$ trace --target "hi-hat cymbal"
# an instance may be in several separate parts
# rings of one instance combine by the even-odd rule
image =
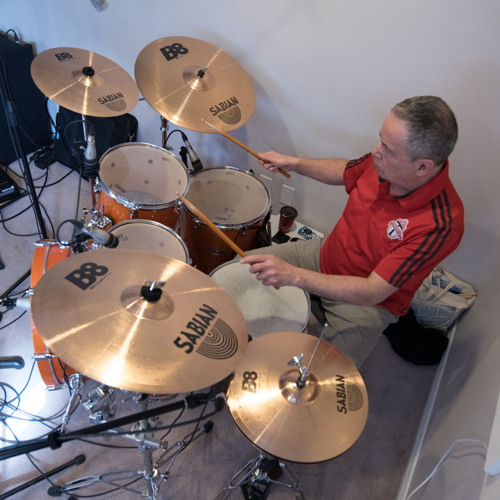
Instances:
[[[249,340],[243,316],[236,304],[216,282],[201,272],[176,259],[143,251],[116,248],[80,253],[58,263],[46,271],[36,286],[31,301],[32,319],[40,335],[51,352],[78,372],[112,387],[148,394],[182,393],[208,387],[230,375],[244,354]],[[154,290],[150,294],[142,288],[144,280],[159,282],[149,287]]]
[[[229,409],[238,427],[257,447],[275,457],[294,462],[308,463],[324,461],[339,455],[352,446],[359,437],[365,425],[368,411],[368,399],[364,382],[352,362],[334,346],[313,336],[297,332],[274,332],[250,341],[244,359],[238,366],[228,391],[227,398]],[[309,367],[310,375],[305,378],[305,384],[302,388],[297,384],[300,374],[299,367],[288,364],[293,358],[303,353],[303,366],[307,368],[317,345],[317,351]]]
[[[157,40],[149,44],[140,52],[135,64],[135,79],[142,94],[146,100],[160,115],[177,125],[191,130],[208,133],[217,133],[203,119],[225,132],[236,129],[246,123],[253,113],[255,105],[255,92],[249,75],[235,60],[221,49],[209,43],[189,37],[174,36]]]
[[[31,74],[34,81],[43,94],[58,104],[74,112],[89,116],[102,117],[110,117],[125,114],[135,107],[139,99],[139,92],[134,80],[125,70],[109,59],[96,53],[76,48],[63,47],[50,49],[41,53],[34,58],[31,65]]]

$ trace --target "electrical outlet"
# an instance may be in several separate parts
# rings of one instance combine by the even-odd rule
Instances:
[[[286,185],[283,185],[282,188],[280,199],[280,203],[284,205],[291,205],[292,202],[295,189]]]
[[[271,192],[272,181],[273,179],[267,175],[261,174],[260,177],[262,181]]]

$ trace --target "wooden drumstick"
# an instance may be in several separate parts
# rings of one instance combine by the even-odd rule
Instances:
[[[177,192],[176,194],[191,211],[198,217],[205,222],[212,231],[216,234],[241,257],[245,257],[248,255],[240,248],[229,238],[202,212],[197,208],[181,194]],[[279,287],[274,287],[275,289],[279,289]]]
[[[239,255],[242,257],[244,257],[248,255],[241,249],[229,238],[204,214],[183,196],[179,193],[176,194],[192,212],[207,224],[212,231],[216,234],[229,246]]]
[[[258,154],[258,153],[253,150],[233,137],[219,129],[214,125],[208,122],[202,118],[201,120],[222,135],[234,143],[254,156],[258,159],[261,160]],[[278,168],[279,173],[283,175],[288,178],[292,178],[290,174],[280,168]],[[270,163],[266,160],[262,160],[266,163]]]

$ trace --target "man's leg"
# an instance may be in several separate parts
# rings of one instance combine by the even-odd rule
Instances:
[[[369,307],[332,301],[328,299],[312,296],[311,301],[311,312],[322,324],[326,321],[328,326],[325,331],[325,339],[339,349],[351,359],[355,366],[359,368],[376,344],[381,335],[388,325],[398,320],[397,316],[378,306]],[[272,254],[296,266],[321,273],[319,259],[320,251],[323,241],[320,237],[311,240],[288,243],[256,249],[249,252],[255,254]]]
[[[329,301],[322,299],[327,327],[325,331],[325,339],[348,356],[356,367],[360,367],[375,346],[381,335],[388,325],[397,321],[398,317],[381,307],[377,306],[370,307]]]

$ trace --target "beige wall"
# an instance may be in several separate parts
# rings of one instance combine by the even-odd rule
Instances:
[[[452,175],[467,210],[465,238],[459,249],[446,261],[447,268],[476,285],[480,298],[457,332],[432,416],[430,430],[416,465],[416,480],[423,479],[454,439],[472,436],[487,442],[500,385],[498,362],[500,348],[497,341],[500,235],[500,154],[497,144],[500,138],[500,59],[498,27],[500,4],[497,0],[419,0],[341,1],[255,0],[247,2],[223,0],[198,1],[128,0],[108,0],[109,8],[97,13],[90,0],[1,1],[0,30],[15,29],[25,42],[34,42],[38,52],[55,47],[75,47],[94,51],[115,61],[133,75],[135,61],[142,48],[158,38],[180,35],[198,38],[218,46],[234,57],[252,75],[258,102],[251,120],[233,135],[257,151],[275,149],[295,155],[357,157],[370,150],[377,142],[379,126],[390,107],[403,98],[420,94],[438,94],[456,110],[461,136],[452,160]],[[328,233],[345,204],[343,189],[327,187],[295,175],[289,182],[296,190],[294,202],[301,221]],[[226,165],[254,169],[258,175],[263,171],[253,158],[220,136],[188,132],[188,136],[206,166]],[[160,118],[144,100],[132,112],[140,121],[140,141],[161,144]],[[436,487],[444,489],[458,481],[461,473],[452,468]],[[279,208],[278,197],[284,178],[274,178],[272,190],[275,209]]]

